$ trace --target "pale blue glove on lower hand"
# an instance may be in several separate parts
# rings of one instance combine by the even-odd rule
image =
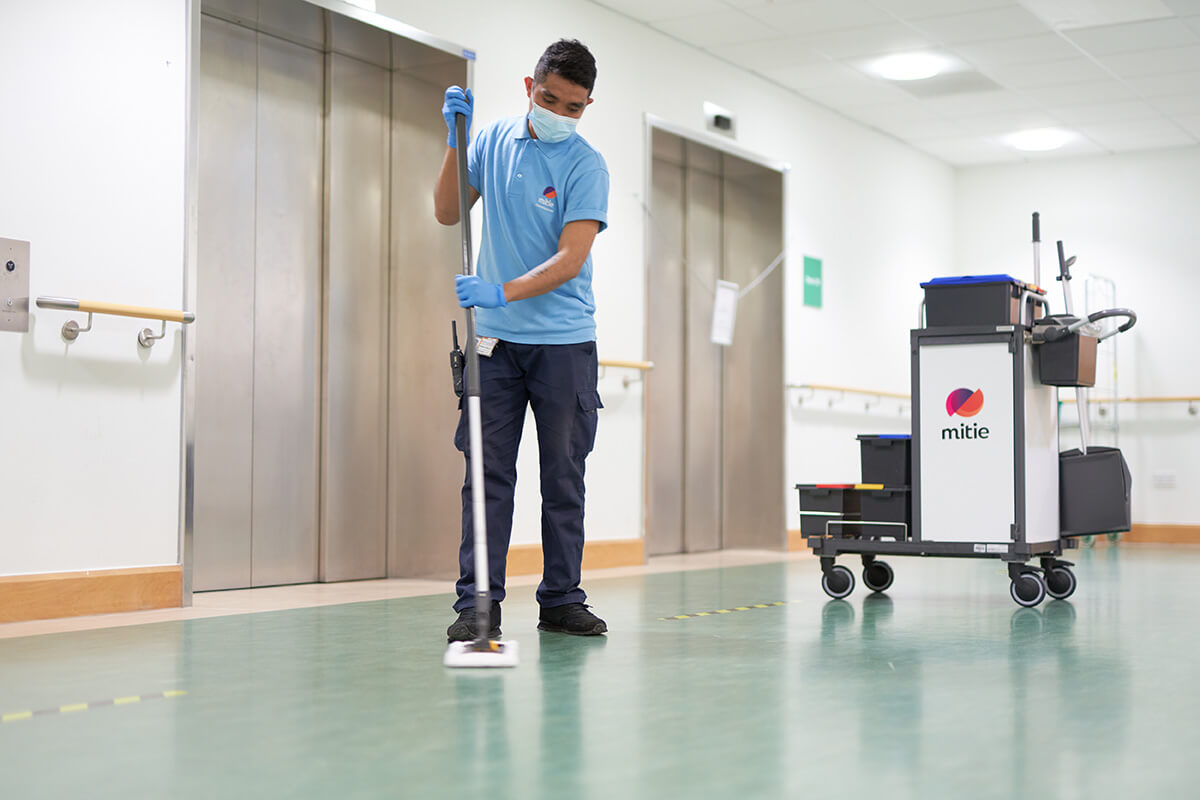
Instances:
[[[473,95],[469,89],[465,90],[455,84],[447,88],[445,92],[442,112],[448,128],[447,146],[451,148],[457,148],[456,135],[456,115],[462,113],[466,118],[466,127],[468,134],[468,141],[473,109]]]
[[[471,307],[492,308],[507,306],[507,301],[502,285],[488,283],[475,276],[456,275],[456,291],[461,307],[467,308]]]

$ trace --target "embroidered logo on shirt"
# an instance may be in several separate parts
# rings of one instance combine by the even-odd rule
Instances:
[[[543,192],[543,196],[538,198],[537,205],[545,210],[552,211],[556,208],[554,201],[557,195],[556,191],[553,186],[547,186]]]

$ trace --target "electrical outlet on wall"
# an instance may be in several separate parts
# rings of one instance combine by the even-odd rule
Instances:
[[[1176,488],[1176,474],[1173,472],[1158,472],[1152,474],[1152,487],[1156,489],[1172,489]]]

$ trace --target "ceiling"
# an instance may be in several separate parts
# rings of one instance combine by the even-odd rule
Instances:
[[[1200,0],[706,0],[593,0],[623,14],[954,165],[1014,162],[1028,159],[1111,153],[1200,144]],[[942,57],[950,65],[949,72],[921,81],[890,81],[875,75],[870,66],[884,55],[925,51]],[[1041,153],[1020,152],[1005,142],[1005,137],[1020,130],[1051,127],[1068,130],[1075,138],[1059,149]]]

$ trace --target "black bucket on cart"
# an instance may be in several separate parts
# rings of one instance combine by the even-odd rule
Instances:
[[[907,487],[911,485],[911,435],[893,435],[889,434],[877,435],[860,434],[856,437],[860,443],[861,453],[861,478],[863,484],[882,484],[886,486]]]
[[[1129,531],[1131,525],[1131,475],[1120,449],[1104,447],[1089,447],[1086,455],[1075,449],[1060,453],[1060,535],[1064,537]]]
[[[906,487],[860,488],[860,502],[862,521],[862,537],[867,538],[894,538],[898,541],[906,541],[911,525],[911,502],[910,489]]]
[[[860,518],[860,496],[854,484],[797,484],[795,488],[799,491],[799,503],[802,535],[854,535],[858,535],[859,525],[839,524],[845,522],[857,522]],[[828,521],[834,523],[827,528]]]

